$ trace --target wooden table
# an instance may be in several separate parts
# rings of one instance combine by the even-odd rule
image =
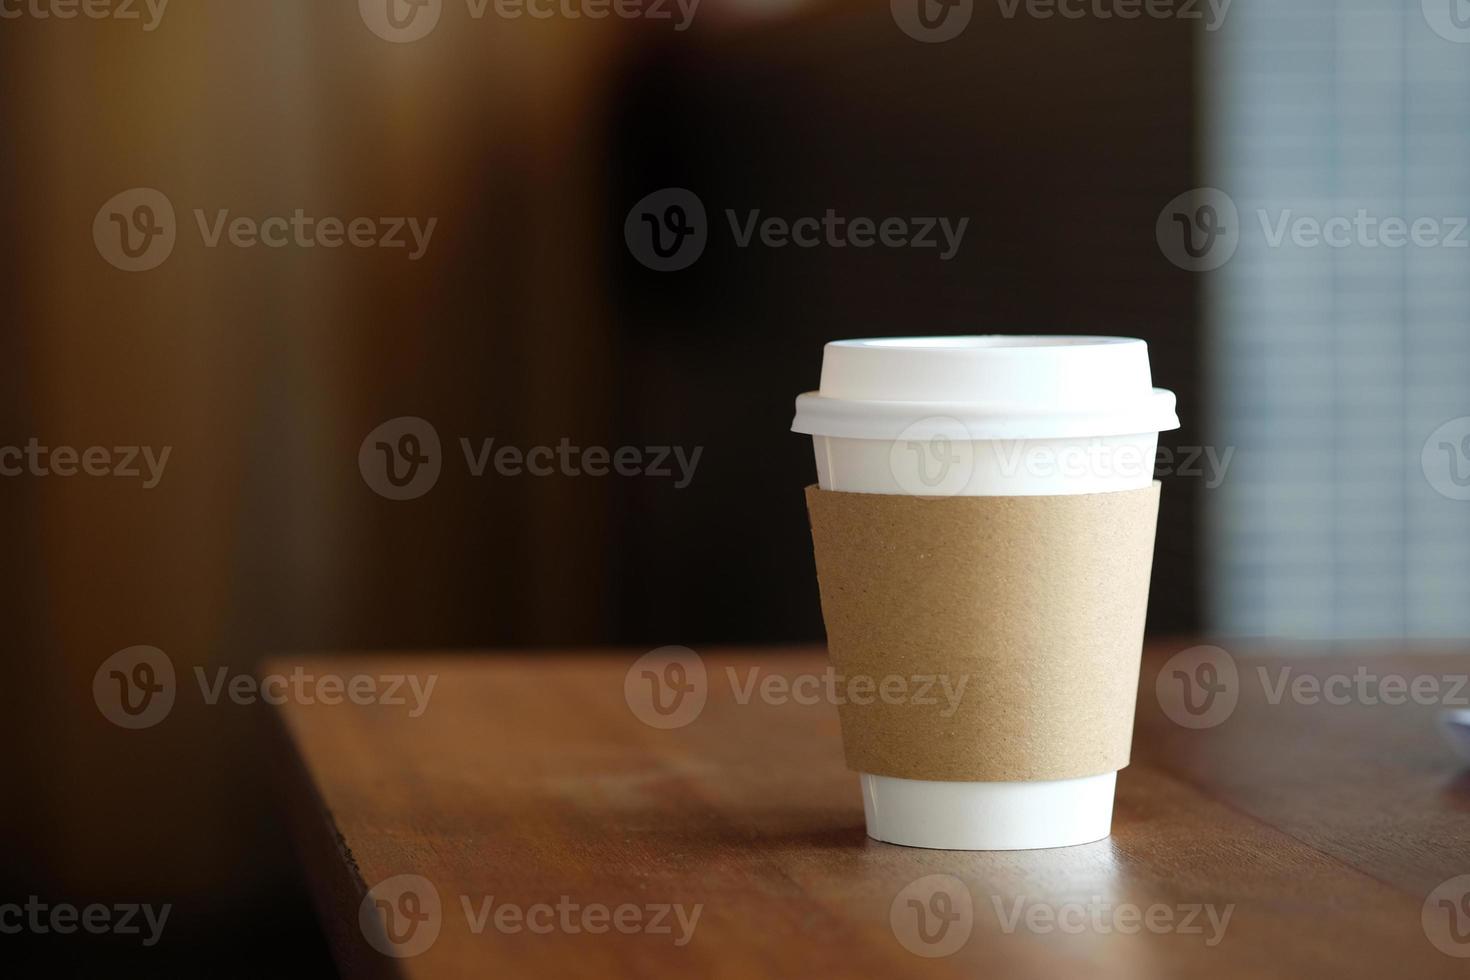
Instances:
[[[1154,684],[1166,659],[1190,643],[1152,644],[1143,667],[1133,762],[1119,778],[1113,837],[1094,844],[1054,850],[985,853],[925,851],[866,839],[856,777],[844,769],[834,706],[737,694],[749,680],[823,673],[821,650],[702,650],[708,702],[688,725],[660,730],[634,716],[623,685],[636,653],[328,656],[269,663],[267,672],[438,678],[420,717],[408,705],[292,703],[278,710],[290,813],[324,926],[345,975],[425,977],[1068,977],[1467,977],[1470,963],[1440,949],[1470,957],[1470,900],[1441,884],[1470,870],[1470,780],[1433,728],[1437,706],[1373,704],[1273,696],[1281,679],[1338,675],[1462,677],[1470,671],[1466,652],[1256,658],[1236,649],[1238,706],[1212,728],[1186,729],[1167,718]]]

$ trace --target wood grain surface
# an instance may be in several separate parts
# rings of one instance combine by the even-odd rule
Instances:
[[[827,669],[820,649],[701,651],[707,702],[685,725],[661,730],[639,719],[623,687],[638,652],[317,657],[268,663],[266,672],[414,677],[435,687],[417,718],[405,684],[405,705],[291,702],[276,711],[289,812],[319,910],[345,975],[399,977],[518,976],[1133,977],[1466,976],[1470,953],[1470,911],[1425,909],[1431,890],[1470,870],[1470,783],[1434,729],[1435,704],[1370,704],[1359,694],[1340,704],[1288,694],[1272,702],[1281,680],[1368,672],[1371,677],[1465,676],[1470,655],[1344,653],[1328,658],[1235,653],[1236,707],[1208,729],[1176,725],[1155,681],[1190,642],[1151,645],[1142,674],[1133,762],[1120,776],[1112,838],[1076,848],[992,853],[924,851],[866,839],[856,777],[843,766],[835,706],[822,699],[779,697],[780,684]],[[1435,938],[1424,915],[1462,916]],[[396,942],[382,939],[388,908]]]

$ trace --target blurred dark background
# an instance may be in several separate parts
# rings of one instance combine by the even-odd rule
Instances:
[[[843,337],[981,332],[1123,334],[1149,341],[1156,384],[1177,391],[1183,428],[1162,437],[1172,447],[1206,444],[1218,378],[1209,369],[1202,279],[1165,258],[1154,220],[1169,198],[1203,183],[1200,27],[1189,20],[1003,17],[995,5],[975,4],[969,28],[945,44],[919,43],[897,28],[887,4],[704,1],[689,31],[638,21],[472,19],[451,1],[432,35],[400,45],[374,35],[353,3],[176,1],[153,32],[125,22],[22,17],[0,26],[1,172],[6,221],[0,229],[0,445],[171,445],[171,461],[156,490],[104,479],[0,479],[8,552],[3,597],[9,761],[1,896],[174,903],[165,941],[149,952],[113,938],[0,936],[0,957],[39,973],[330,974],[278,811],[266,709],[180,702],[164,726],[122,732],[90,699],[92,674],[110,653],[138,643],[166,650],[182,674],[290,651],[808,642],[823,638],[800,487],[815,479],[809,440],[789,433],[793,396],[816,386],[823,342]],[[237,214],[412,215],[439,219],[423,260],[383,249],[205,248],[192,225],[193,208]],[[918,249],[735,248],[723,209],[774,215],[968,216],[968,234],[953,261]],[[471,477],[458,450],[460,437],[506,444],[703,448],[693,482],[620,477]],[[1181,476],[1167,485],[1149,629],[1187,635],[1209,627],[1203,481]],[[160,189],[179,211],[178,246],[158,269],[128,274],[102,260],[89,232],[101,203],[132,186]],[[621,232],[632,203],[666,186],[693,189],[710,213],[710,246],[690,269],[658,273],[634,260]],[[373,493],[356,466],[364,435],[400,415],[426,418],[443,440],[444,473],[426,496],[397,502]]]

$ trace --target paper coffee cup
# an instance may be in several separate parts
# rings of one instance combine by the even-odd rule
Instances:
[[[793,431],[813,436],[818,481],[812,522],[831,650],[899,678],[915,665],[932,666],[940,648],[979,668],[970,714],[908,728],[902,716],[841,707],[847,758],[880,759],[885,769],[936,774],[928,779],[859,771],[869,837],[917,847],[978,850],[1028,849],[1082,844],[1109,836],[1116,770],[1127,761],[1157,498],[1153,475],[1158,432],[1178,427],[1173,393],[1153,388],[1146,343],[1135,338],[972,336],[838,341],[825,346],[820,390],[798,397]],[[972,627],[970,638],[945,632],[951,609],[969,623],[974,605],[988,603],[997,628]],[[905,556],[888,544],[909,538],[907,523],[938,546]],[[1089,725],[1111,749],[1089,755]],[[1041,614],[1032,608],[1042,595],[1056,608]],[[934,498],[983,498],[936,505]],[[1006,778],[964,778],[975,770]],[[976,648],[954,653],[952,646],[973,641]],[[921,498],[908,501],[846,495]]]

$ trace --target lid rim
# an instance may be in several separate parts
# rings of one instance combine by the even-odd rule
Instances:
[[[1108,347],[1123,345],[1147,345],[1142,338],[1106,335],[1064,334],[964,334],[962,335],[884,336],[845,339],[827,342],[826,347],[877,350],[885,352],[909,352],[964,351],[993,356],[1009,351],[1028,352],[1047,350],[1054,352],[1071,348]]]
[[[919,425],[958,438],[970,440],[1092,437],[1171,431],[1181,426],[1175,412],[1176,396],[1168,389],[1152,388],[1146,398],[1094,411],[1051,412],[1018,410],[1007,412],[970,403],[834,399],[813,391],[798,396],[791,431],[802,434],[842,438],[889,440],[903,436]]]

